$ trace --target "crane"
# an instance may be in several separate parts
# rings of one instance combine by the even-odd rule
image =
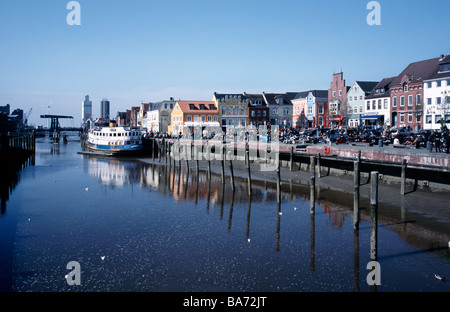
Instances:
[[[24,126],[27,127],[28,125],[28,120],[31,114],[33,108],[31,107],[28,113],[24,115]]]

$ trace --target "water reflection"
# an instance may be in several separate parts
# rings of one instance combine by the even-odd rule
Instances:
[[[287,262],[300,261],[297,265],[306,265],[311,274],[326,274],[322,270],[318,270],[320,264],[337,262],[336,272],[342,271],[350,277],[348,289],[355,291],[368,290],[365,280],[367,272],[360,272],[360,267],[365,269],[368,258],[369,241],[367,237],[368,226],[367,203],[361,202],[360,219],[363,228],[355,227],[351,221],[353,217],[353,194],[342,194],[323,187],[317,189],[316,213],[310,216],[308,207],[309,187],[291,182],[282,184],[282,203],[277,203],[275,184],[267,181],[254,181],[252,188],[252,195],[248,197],[246,179],[236,179],[234,193],[228,179],[222,184],[221,175],[184,167],[170,161],[166,165],[158,163],[151,164],[91,158],[87,162],[87,172],[103,184],[112,187],[123,187],[128,184],[139,185],[142,191],[155,192],[168,196],[176,202],[201,208],[203,212],[211,217],[217,214],[225,230],[231,235],[238,233],[252,246],[254,242],[264,241],[264,246],[259,245],[258,253],[251,255],[257,258],[265,256],[274,261],[273,255],[268,254],[269,250],[287,257]],[[446,259],[444,265],[448,268],[450,255],[439,247],[431,248],[429,243],[444,238],[445,234],[420,228],[419,222],[410,222],[407,207],[403,206],[394,210],[400,212],[396,217],[391,214],[380,214],[379,222],[381,226],[394,233],[416,248],[426,247],[424,253],[435,253]],[[411,256],[411,251],[397,251],[397,245],[384,241],[380,261],[396,258],[400,255]],[[304,246],[309,259],[299,260]],[[341,269],[349,264],[348,270]],[[394,267],[390,272],[396,272]]]

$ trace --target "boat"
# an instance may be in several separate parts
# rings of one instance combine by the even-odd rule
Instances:
[[[95,153],[112,155],[125,154],[136,154],[144,149],[142,139],[145,131],[138,127],[126,127],[120,126],[118,127],[99,127],[89,130],[87,142],[87,145],[90,151]]]

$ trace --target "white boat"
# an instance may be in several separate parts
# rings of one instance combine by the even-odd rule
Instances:
[[[89,130],[88,139],[87,141],[89,149],[94,152],[116,154],[135,153],[143,150],[143,144],[142,139],[145,131],[135,127],[103,127]]]

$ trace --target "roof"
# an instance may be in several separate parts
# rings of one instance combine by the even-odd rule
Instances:
[[[176,103],[180,106],[181,110],[185,113],[200,113],[198,112],[207,113],[217,113],[217,108],[214,101],[177,101]],[[210,105],[214,105],[214,109],[209,109]],[[204,110],[200,107],[204,105]]]
[[[390,89],[389,87],[392,82],[396,77],[390,77],[382,79],[377,85],[376,85],[368,96],[365,97],[368,98],[390,97]],[[381,89],[383,88],[384,89],[384,93],[380,93],[376,94],[376,89]]]
[[[263,92],[264,99],[265,99],[267,104],[272,105],[278,105],[277,99],[278,100],[281,96],[283,99],[283,105],[292,105],[291,99],[290,98],[287,93],[267,93]]]
[[[379,82],[377,81],[356,81],[356,82],[360,87],[366,94],[371,92],[376,86]]]
[[[435,71],[430,77],[425,79],[433,79],[446,78],[450,77],[450,72],[448,71],[443,72],[439,72],[439,66]],[[450,55],[444,56],[443,55],[439,58],[438,63],[439,65],[444,64],[450,63]]]
[[[439,63],[440,57],[425,60],[412,63],[409,64],[392,82],[391,86],[396,85],[401,85],[403,80],[405,76],[409,79],[409,83],[413,83],[422,82],[427,79],[430,79],[432,76],[437,74],[439,69]]]
[[[243,102],[246,98],[245,94],[238,93],[234,94],[225,94],[221,93],[221,94],[214,92],[214,96],[216,100],[218,100],[222,98],[231,97],[239,98],[240,97]]]

